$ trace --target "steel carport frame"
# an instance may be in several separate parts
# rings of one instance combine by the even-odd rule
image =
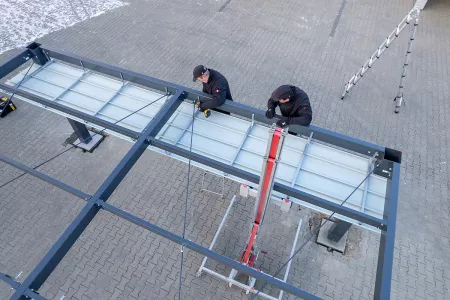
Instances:
[[[141,133],[133,131],[107,121],[61,105],[11,86],[0,84],[0,89],[20,96],[124,135],[136,141],[133,146],[107,178],[94,195],[87,194],[7,157],[0,155],[0,160],[87,201],[85,206],[22,284],[6,275],[0,273],[0,278],[16,290],[10,299],[45,299],[36,292],[60,262],[101,208],[194,251],[274,286],[288,293],[306,299],[319,299],[318,297],[275,278],[261,273],[197,244],[106,203],[108,199],[149,145],[171,152],[255,183],[259,182],[259,176],[241,170],[206,157],[155,139],[156,135],[183,100],[206,101],[210,95],[178,85],[71,54],[64,53],[32,43],[20,53],[0,66],[0,80],[32,58],[37,64],[43,64],[51,58],[56,59],[72,64],[80,64],[93,71],[128,81],[153,89],[167,93],[171,96],[164,105],[159,113]],[[389,299],[391,286],[400,173],[401,152],[355,139],[314,126],[304,127],[297,126],[289,129],[293,133],[308,136],[313,132],[316,140],[365,155],[379,152],[378,162],[380,166],[376,173],[388,179],[385,206],[383,219],[379,219],[289,187],[278,183],[273,186],[275,190],[378,228],[381,232],[375,287],[374,299]],[[274,121],[265,118],[263,111],[234,102],[228,101],[220,108],[241,117],[252,118],[259,123],[270,124]]]

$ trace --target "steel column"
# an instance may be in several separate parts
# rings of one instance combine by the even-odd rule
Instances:
[[[33,42],[26,46],[26,48],[30,50],[30,51],[33,56],[33,60],[36,64],[41,65],[45,65],[49,60],[49,59],[43,51],[41,47],[40,49],[41,44],[36,42]]]
[[[80,141],[81,142],[87,144],[92,140],[92,137],[87,128],[85,125],[79,122],[73,120],[69,118],[67,118],[68,121]]]
[[[25,63],[31,58],[33,57],[33,55],[30,51],[29,49],[24,49],[18,54],[14,57],[4,63],[0,65],[0,79],[1,79]]]
[[[146,140],[148,136],[155,136],[164,124],[182,102],[184,95],[182,89],[169,99],[161,109],[159,113],[150,123],[130,150],[116,167],[78,215],[44,257],[38,265],[30,274],[12,296],[10,300],[26,299],[24,295],[26,289],[38,290],[63,258],[96,215],[100,208],[97,201],[107,201],[110,196],[147,148]]]
[[[257,279],[272,285],[288,293],[302,298],[303,299],[321,299],[307,292],[294,287],[276,278],[265,274],[229,258],[219,254],[209,249],[184,238],[141,219],[131,214],[102,201],[96,202],[105,210],[126,220],[138,226],[142,227],[184,247],[192,250],[209,258],[224,264],[230,267]]]
[[[388,223],[387,230],[381,232],[378,259],[376,277],[374,295],[374,299],[379,300],[386,300],[390,299],[391,284],[394,255],[395,239],[396,223],[398,203],[398,199],[400,175],[400,164],[396,163],[393,163],[393,168],[392,180],[388,181],[386,202],[385,200],[384,216]]]
[[[352,224],[341,220],[334,222],[334,223],[329,230],[327,237],[328,239],[338,243],[341,239],[350,228]]]

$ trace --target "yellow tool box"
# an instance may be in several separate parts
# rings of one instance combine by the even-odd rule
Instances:
[[[7,97],[1,97],[0,100],[0,117],[2,118],[4,117],[12,111],[16,110],[16,107],[12,101]]]

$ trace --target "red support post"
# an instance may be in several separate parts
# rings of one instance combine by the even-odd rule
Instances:
[[[272,141],[270,146],[269,155],[267,158],[266,167],[261,175],[263,178],[263,184],[259,188],[258,201],[256,214],[247,246],[242,256],[241,262],[250,265],[248,266],[253,266],[254,260],[250,260],[252,254],[253,248],[254,243],[260,226],[270,191],[271,187],[272,178],[275,174],[276,161],[282,132],[282,128],[276,128],[273,134]]]

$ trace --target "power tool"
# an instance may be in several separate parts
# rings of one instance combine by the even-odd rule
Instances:
[[[203,113],[206,118],[208,118],[211,114],[211,110],[209,109],[205,109],[207,110],[203,110]],[[201,102],[199,101],[196,102],[196,106],[199,110],[200,108],[200,106]]]

